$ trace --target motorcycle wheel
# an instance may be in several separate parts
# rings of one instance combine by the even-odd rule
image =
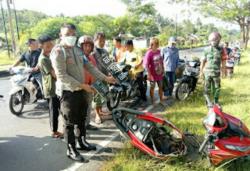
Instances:
[[[22,112],[24,105],[24,99],[21,91],[20,91],[18,92],[17,92],[11,95],[10,97],[9,104],[9,108],[12,114],[17,115],[15,116],[19,116],[23,113]]]
[[[181,101],[185,100],[189,95],[190,94],[190,90],[189,86],[187,82],[181,82],[177,85],[175,93],[176,100],[177,99]]]
[[[112,93],[111,97],[107,100],[107,106],[110,111],[111,111],[119,105],[121,97],[121,94],[116,92],[117,93]]]

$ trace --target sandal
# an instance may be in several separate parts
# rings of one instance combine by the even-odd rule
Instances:
[[[97,124],[101,124],[102,122],[101,118],[100,117],[96,117],[95,120],[96,125]]]
[[[63,136],[63,133],[57,132],[53,132],[52,135],[53,138],[63,138],[64,134]]]

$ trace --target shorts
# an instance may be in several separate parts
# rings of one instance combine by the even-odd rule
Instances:
[[[163,85],[163,81],[161,80],[157,81],[150,81],[150,88],[154,88],[156,83],[157,83],[158,87],[162,87]]]

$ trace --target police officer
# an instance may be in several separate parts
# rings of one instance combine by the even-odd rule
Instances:
[[[72,24],[64,24],[61,28],[60,34],[61,36],[60,42],[53,49],[51,53],[51,59],[53,67],[55,71],[58,83],[56,84],[57,88],[57,94],[61,96],[61,111],[63,115],[64,120],[65,134],[65,139],[67,143],[67,156],[73,160],[81,162],[87,162],[80,154],[77,150],[75,140],[76,137],[79,146],[78,150],[94,150],[97,148],[86,141],[86,134],[85,123],[88,105],[87,100],[87,93],[93,93],[93,90],[91,86],[85,83],[83,66],[97,79],[104,80],[111,83],[115,83],[113,77],[108,77],[103,74],[93,67],[93,65],[89,63],[86,57],[84,57],[82,50],[76,46],[76,27]]]
[[[218,47],[221,39],[221,35],[217,32],[213,32],[209,35],[209,39],[210,45],[206,50],[205,48],[204,56],[201,60],[200,78],[204,73],[205,84],[204,85],[204,94],[208,107],[211,107],[213,103],[217,104],[219,103],[220,87],[220,83],[221,81],[220,76],[221,66],[223,51],[222,47]],[[213,97],[213,101],[211,101],[210,96],[210,88],[214,89],[213,90],[212,93]]]

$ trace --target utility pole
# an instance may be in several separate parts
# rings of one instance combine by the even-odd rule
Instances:
[[[10,59],[10,52],[8,38],[7,34],[7,30],[5,21],[5,17],[2,3],[2,0],[0,0],[1,6],[1,10],[2,16],[3,24],[5,35],[6,44],[7,44],[8,56]]]
[[[10,30],[11,36],[12,45],[12,49],[14,54],[15,57],[16,55],[16,44],[14,31],[11,12],[10,6],[10,2],[11,4],[10,0],[6,0],[7,4],[8,13]]]
[[[17,37],[19,41],[20,39],[19,31],[18,20],[16,10],[14,0],[11,0],[13,5],[14,12],[15,16],[15,21],[16,25]]]

